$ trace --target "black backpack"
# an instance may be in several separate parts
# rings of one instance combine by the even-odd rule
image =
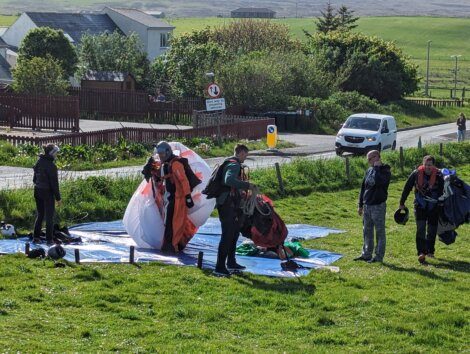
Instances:
[[[184,168],[185,174],[188,180],[191,192],[192,192],[194,188],[202,182],[195,174],[191,168],[187,159],[181,157],[177,157],[176,161],[178,161],[182,164]]]
[[[205,194],[207,199],[217,198],[223,191],[227,187],[223,183],[222,179],[225,166],[229,163],[238,162],[233,159],[227,159],[220,165],[216,165],[213,170],[210,178],[208,183],[202,193]]]

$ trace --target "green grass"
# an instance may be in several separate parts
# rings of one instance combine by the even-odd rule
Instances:
[[[103,161],[103,156],[99,154],[96,155],[90,154],[90,156],[79,158],[77,153],[71,158],[59,154],[57,165],[60,169],[76,171],[93,170],[141,165],[143,166],[147,161],[152,152],[153,148],[149,147],[146,155],[142,157],[128,157],[129,154],[118,149],[113,150],[112,156],[116,156],[110,161]],[[32,149],[28,146],[23,149],[22,147],[18,148],[7,142],[0,140],[0,166],[32,167],[36,162],[38,153],[38,149]],[[223,142],[220,146],[212,142],[204,148],[199,143],[195,146],[189,146],[203,158],[229,156],[233,154],[233,149],[238,141],[228,140]],[[239,142],[247,145],[250,150],[262,150],[267,149],[266,139],[253,141],[243,140]],[[283,148],[294,147],[295,144],[280,140],[278,148]],[[100,149],[104,148],[114,149],[107,145],[101,145]],[[90,148],[85,146],[87,152]]]
[[[413,17],[362,17],[358,22],[357,30],[366,34],[377,36],[389,41],[393,41],[408,55],[412,57],[414,61],[419,67],[419,75],[425,78],[426,70],[427,41],[432,40],[430,55],[430,87],[453,87],[454,77],[450,70],[454,68],[454,61],[450,56],[455,54],[462,55],[459,59],[458,88],[466,87],[470,89],[470,43],[467,39],[467,35],[470,31],[470,22],[465,18]],[[229,23],[232,19],[216,18],[186,18],[172,20],[171,23],[176,26],[175,35],[208,26],[215,26]],[[273,20],[279,23],[287,24],[290,28],[292,36],[301,40],[306,40],[303,30],[315,32],[314,19],[310,18],[289,18]],[[449,90],[431,90],[434,97],[449,97]]]
[[[347,233],[305,242],[308,247],[344,253],[344,258],[335,264],[340,267],[341,272],[313,271],[309,276],[298,279],[276,279],[248,274],[227,279],[215,278],[195,268],[169,266],[153,263],[134,266],[109,264],[76,266],[71,263],[64,268],[54,268],[51,261],[30,260],[21,255],[0,256],[0,332],[0,347],[6,352],[222,352],[310,352],[321,353],[344,352],[456,353],[468,350],[469,318],[470,265],[468,261],[469,225],[462,227],[456,243],[448,247],[438,241],[436,258],[425,268],[416,261],[414,239],[415,226],[412,220],[405,226],[394,225],[392,217],[404,181],[400,180],[390,186],[387,221],[387,248],[384,265],[353,262],[352,258],[360,254],[362,243],[361,220],[356,213],[357,189],[327,193],[314,193],[304,197],[287,198],[276,201],[277,210],[287,223],[309,223],[345,229]],[[459,171],[466,179],[470,179],[470,164]]]

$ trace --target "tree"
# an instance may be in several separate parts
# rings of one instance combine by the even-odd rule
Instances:
[[[87,70],[127,72],[133,75],[138,83],[145,87],[149,87],[149,62],[136,33],[127,36],[123,35],[118,32],[114,32],[110,34],[106,33],[98,35],[92,35],[86,34],[82,36],[81,43],[79,47],[79,69],[76,74],[80,79]]]
[[[338,25],[338,29],[345,30],[343,31],[348,31],[353,29],[357,27],[356,21],[360,18],[353,15],[354,11],[349,9],[344,5],[342,5],[337,12]]]
[[[16,68],[13,71],[13,88],[16,92],[34,95],[67,95],[68,82],[64,78],[64,72],[58,60],[50,56],[44,57],[34,57],[30,59],[25,59],[24,57],[18,60]]]
[[[336,86],[343,91],[357,91],[362,94],[382,102],[398,99],[417,90],[419,81],[417,73],[417,67],[402,52],[393,42],[387,42],[376,37],[369,37],[361,34],[349,32],[342,33],[338,32],[330,32],[326,34],[317,33],[310,40],[310,53],[314,56],[317,63],[322,70],[329,73],[337,78]]]
[[[327,5],[324,11],[321,11],[321,17],[317,17],[317,24],[316,22],[317,31],[323,33],[327,33],[331,31],[337,30],[339,25],[339,20],[335,13],[334,12],[334,7],[332,6],[330,1],[328,1]]]
[[[35,57],[39,57],[43,58],[50,56],[55,59],[56,59],[62,68],[65,76],[73,76],[76,68],[77,60],[77,54],[75,48],[65,36],[62,30],[57,30],[47,27],[39,27],[29,31],[21,43],[19,50],[19,60],[29,60]]]

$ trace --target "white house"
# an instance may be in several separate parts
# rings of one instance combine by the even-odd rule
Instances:
[[[120,29],[123,33],[128,34],[135,32],[139,37],[148,55],[149,60],[152,60],[156,57],[164,53],[169,47],[169,39],[175,27],[162,20],[144,12],[134,9],[114,8],[106,7],[104,11]]]
[[[102,12],[86,13],[30,12],[24,12],[0,37],[0,81],[6,81],[11,80],[11,75],[5,75],[9,70],[8,65],[13,68],[16,63],[16,53],[23,39],[30,30],[40,27],[48,27],[62,30],[67,38],[75,45],[79,44],[83,34],[87,33],[93,35],[117,31],[127,35],[134,32],[138,35],[144,49],[147,53],[148,59],[152,60],[166,51],[169,46],[169,41],[172,32],[175,27],[170,25],[166,22],[151,15],[135,9],[112,8],[106,7]]]

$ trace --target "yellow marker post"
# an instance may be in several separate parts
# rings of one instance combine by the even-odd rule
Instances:
[[[267,145],[269,149],[275,149],[277,144],[278,135],[277,134],[277,129],[276,125],[268,125],[267,128]]]

